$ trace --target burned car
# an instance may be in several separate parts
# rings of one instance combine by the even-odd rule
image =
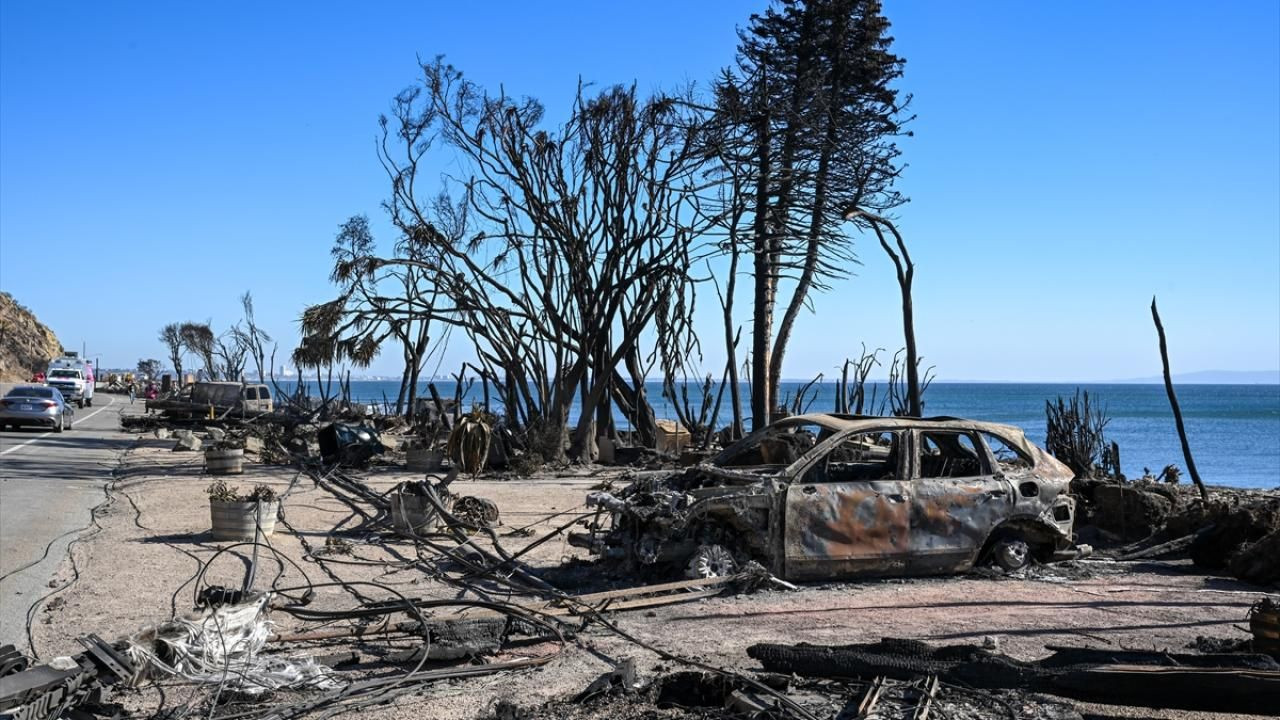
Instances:
[[[586,502],[600,510],[587,532],[571,534],[570,543],[625,562],[637,570],[683,570],[691,577],[730,574],[747,561],[757,561],[775,575],[789,580],[826,579],[857,575],[909,575],[957,572],[988,561],[1012,572],[1033,560],[1071,558],[1074,500],[1067,494],[1072,471],[1029,441],[1020,429],[1007,425],[945,417],[922,419],[813,414],[785,418],[735,443],[707,462],[678,473],[643,473],[618,493],[594,492]]]

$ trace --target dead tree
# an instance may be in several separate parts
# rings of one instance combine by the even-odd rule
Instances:
[[[156,359],[140,359],[136,366],[139,377],[149,380],[153,380],[158,377],[162,366],[160,361]]]
[[[1055,457],[1069,467],[1078,479],[1093,478],[1105,473],[1110,464],[1111,448],[1105,436],[1105,429],[1111,420],[1104,405],[1091,400],[1088,392],[1077,389],[1075,394],[1066,398],[1058,396],[1055,401],[1046,400],[1045,408],[1046,420],[1046,435],[1045,448]]]
[[[259,381],[265,382],[270,368],[267,365],[267,353],[266,344],[272,341],[270,335],[256,323],[252,294],[246,290],[240,299],[244,314],[242,327],[239,323],[233,330],[236,334],[236,340],[244,349],[249,358],[253,360]]]
[[[159,339],[166,347],[169,354],[169,358],[176,375],[175,381],[180,388],[182,384],[183,367],[182,362],[182,355],[184,351],[183,338],[180,331],[180,323],[169,323],[159,330]]]
[[[589,97],[581,87],[568,121],[552,131],[542,128],[543,108],[536,101],[489,95],[439,60],[423,65],[423,84],[399,95],[385,124],[382,158],[394,185],[389,207],[394,224],[427,248],[425,261],[401,256],[389,261],[401,265],[420,264],[438,273],[442,293],[451,304],[445,320],[463,328],[495,383],[508,386],[508,398],[525,405],[524,414],[562,428],[575,398],[582,409],[569,444],[569,457],[586,458],[601,418],[610,418],[616,378],[649,329],[658,332],[659,342],[688,343],[694,286],[689,276],[701,232],[698,226],[682,216],[688,197],[696,191],[705,159],[694,150],[700,127],[686,105],[664,96],[642,99],[633,87],[615,87]],[[470,174],[461,196],[478,229],[467,242],[455,242],[437,230],[416,190],[419,160],[436,138],[444,142]],[[634,381],[630,394],[643,398],[643,381]]]
[[[303,315],[303,332],[333,339],[336,361],[367,368],[386,341],[396,340],[403,360],[402,377],[395,405],[395,413],[413,413],[421,371],[432,354],[444,346],[431,344],[430,335],[440,289],[421,265],[393,265],[376,268],[363,261],[374,254],[375,244],[366,216],[358,215],[350,218],[340,226],[331,253],[336,262],[329,279],[340,287],[339,297]],[[403,236],[395,246],[396,253],[422,261],[420,244]]]
[[[219,376],[219,369],[215,357],[217,346],[217,338],[209,323],[186,322],[179,325],[178,332],[183,348],[195,355],[203,362],[206,375],[211,380],[217,380]]]
[[[870,398],[867,394],[867,386],[872,369],[880,363],[878,356],[884,348],[877,348],[869,354],[864,343],[858,360],[846,359],[842,365],[840,379],[836,381],[835,413],[863,415],[865,410],[870,410],[869,414],[884,414],[876,411],[877,388],[872,386]],[[850,369],[853,369],[853,377],[850,381]],[[885,400],[881,401],[880,407],[884,408]]]
[[[914,277],[914,264],[902,237],[894,224],[887,219],[857,208],[852,208],[845,214],[848,220],[865,222],[875,233],[881,246],[893,263],[900,288],[905,350],[906,354],[904,372],[907,385],[906,414],[913,417],[922,417],[923,406],[921,397],[922,393],[919,375],[919,359],[916,346],[912,300],[912,285]],[[880,226],[888,228],[895,240],[896,249],[888,241]]]
[[[1159,346],[1163,369],[1164,383],[1173,413],[1178,434],[1187,469],[1203,500],[1208,502],[1208,492],[1199,475],[1194,461],[1188,441],[1182,416],[1173,385],[1170,370],[1165,333],[1158,312],[1154,295],[1151,308],[1154,323],[1156,327],[1159,339]]]
[[[243,341],[243,331],[239,326],[235,326],[216,338],[213,348],[213,354],[219,361],[218,368],[215,374],[227,381],[239,381],[243,379],[245,365],[249,348]]]

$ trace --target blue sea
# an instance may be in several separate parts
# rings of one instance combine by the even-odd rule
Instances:
[[[1186,470],[1165,388],[1158,384],[1027,384],[933,383],[925,394],[925,416],[954,416],[1006,423],[1021,427],[1035,443],[1043,445],[1045,434],[1045,403],[1059,396],[1072,396],[1078,387],[1089,392],[1092,402],[1102,403],[1111,419],[1106,431],[1107,438],[1119,443],[1123,470],[1130,479],[1142,476],[1144,466],[1156,473],[1170,462]],[[1193,455],[1202,478],[1208,484],[1252,488],[1280,488],[1280,385],[1225,385],[1187,384],[1176,387]],[[400,384],[394,381],[351,381],[353,399],[380,405],[386,397],[393,402]],[[814,412],[834,410],[835,384],[814,384],[806,410]],[[660,383],[649,383],[648,392],[658,417],[675,419],[672,404],[662,396]],[[726,395],[716,427],[726,425],[731,417],[731,405]],[[803,382],[783,382],[782,398],[794,397]],[[453,380],[442,380],[435,383],[442,396],[454,396]],[[481,402],[481,390],[477,382],[465,398],[466,402]],[[741,388],[744,410],[749,411],[749,393],[745,385]],[[619,416],[620,426],[626,427],[626,419]],[[884,386],[878,385],[878,394],[883,396]],[[425,383],[419,394],[426,396]],[[698,388],[690,387],[691,398]]]

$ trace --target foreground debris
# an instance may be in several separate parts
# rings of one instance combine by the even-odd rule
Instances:
[[[165,421],[161,427],[188,430],[213,447],[258,440],[301,472],[272,470],[280,496],[279,531],[269,544],[188,548],[204,555],[195,583],[170,587],[191,597],[197,612],[123,638],[114,648],[135,666],[129,675],[147,698],[178,696],[165,711],[222,718],[301,717],[368,708],[416,693],[431,693],[432,702],[482,687],[528,689],[530,677],[548,678],[552,668],[572,667],[576,689],[597,661],[625,657],[632,646],[643,657],[645,677],[629,677],[620,667],[586,692],[554,692],[471,708],[457,717],[896,717],[927,711],[936,717],[1074,717],[1078,716],[1061,700],[1040,696],[1044,692],[1079,698],[1067,687],[1009,683],[976,690],[964,687],[943,668],[897,676],[874,668],[853,676],[787,678],[753,665],[745,647],[760,642],[793,641],[789,625],[770,634],[754,631],[755,620],[796,614],[797,623],[819,626],[841,616],[846,631],[857,636],[803,633],[798,636],[825,643],[868,639],[858,624],[874,606],[857,603],[842,615],[846,597],[872,590],[806,587],[801,596],[767,592],[742,603],[726,598],[733,593],[792,587],[762,565],[738,557],[733,538],[718,543],[725,554],[702,554],[697,564],[670,563],[668,569],[693,570],[698,578],[636,586],[643,577],[661,574],[662,564],[560,562],[557,546],[569,529],[588,525],[588,535],[603,536],[607,514],[651,511],[655,519],[700,517],[685,512],[694,497],[720,502],[739,517],[751,517],[751,506],[734,506],[739,495],[777,482],[765,473],[746,483],[693,468],[683,473],[636,477],[634,486],[670,504],[637,502],[644,493],[612,490],[606,475],[595,508],[575,506],[596,470],[578,469],[574,487],[560,486],[545,516],[529,524],[529,507],[507,505],[519,492],[541,493],[563,484],[549,477],[507,491],[491,481],[472,486],[454,470],[442,477],[387,472],[386,464],[400,461],[390,438],[400,431],[371,422],[385,451],[372,457],[373,469],[351,470],[365,459],[333,453],[325,464],[317,436],[331,424],[234,419]],[[933,441],[938,452],[925,458],[898,446],[913,473],[928,462],[957,457],[941,438],[930,438],[927,428],[904,429],[909,444],[914,438]],[[1047,583],[1109,565],[1090,561],[1029,567],[1011,577],[1031,577],[1041,570]],[[1224,621],[1220,608],[1209,612],[1215,626],[1233,622],[1272,627],[1275,606],[1261,603],[1246,621],[1241,598],[1229,601],[1240,614]],[[795,432],[758,452],[798,452],[786,467],[825,442]],[[210,588],[206,570],[219,555],[224,564],[244,563],[250,577]],[[1246,683],[1275,669],[1241,668],[1238,659],[1205,682]],[[664,609],[664,605],[705,601],[710,611],[697,640],[684,637],[686,624],[705,611]],[[872,442],[855,448],[863,454],[831,463],[883,463],[893,447]],[[457,687],[463,679],[542,667],[549,675],[516,673]],[[951,580],[910,581],[903,592],[936,591]],[[298,525],[298,513],[317,502],[328,506],[307,526]],[[1222,647],[1238,650],[1240,637],[1204,646],[1220,656]],[[1021,594],[1025,580],[1009,580],[1010,575],[990,572]],[[975,449],[994,455],[990,439],[978,434]],[[160,496],[166,509],[178,495],[171,484]],[[301,556],[281,554],[282,543],[301,547]],[[140,695],[120,695],[136,712]],[[1170,622],[1201,624],[1187,617],[1189,609]],[[356,433],[350,446],[373,448]],[[370,568],[366,574],[347,575],[346,567]],[[1182,646],[1187,632],[1168,633]],[[600,653],[601,637],[610,641],[608,653]],[[999,618],[983,626],[999,633]],[[185,458],[187,466],[198,469],[198,458]],[[1115,665],[1116,657],[1087,665]],[[159,542],[181,541],[167,534]]]
[[[868,681],[857,678],[819,679],[769,673],[754,673],[749,680],[703,671],[675,671],[642,683],[636,679],[633,666],[624,662],[618,669],[601,677],[576,697],[530,708],[509,702],[500,702],[490,720],[581,720],[601,718],[651,718],[723,720],[756,720],[767,718],[895,720],[899,718],[992,718],[1015,717],[1027,720],[1079,720],[1081,715],[1068,704],[1048,697],[1008,691],[983,692],[941,682],[935,675],[899,682],[880,675]]]
[[[1091,701],[1143,706],[1271,715],[1280,705],[1280,663],[1267,654],[1185,654],[1107,649],[1051,647],[1052,655],[1037,662],[1022,662],[975,646],[959,645],[935,648],[919,641],[887,639],[877,643],[833,647],[767,644],[753,645],[747,652],[768,671],[810,677],[885,677],[904,680],[930,676],[980,689],[1008,689],[1047,693]]]

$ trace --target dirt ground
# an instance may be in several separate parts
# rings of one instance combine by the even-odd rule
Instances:
[[[1198,572],[1185,562],[1122,563],[1088,559],[1013,578],[980,572],[957,577],[802,585],[798,591],[770,590],[613,614],[619,629],[668,652],[718,666],[754,669],[745,648],[759,642],[856,643],[890,637],[918,639],[932,643],[994,643],[1012,657],[1034,661],[1054,645],[1183,650],[1199,636],[1240,639],[1247,637],[1246,611],[1261,594],[1256,587]],[[92,631],[111,640],[193,609],[194,574],[228,543],[212,541],[202,453],[170,452],[174,442],[144,436],[122,461],[112,503],[99,514],[102,532],[74,548],[73,562],[63,562],[60,583],[77,579],[38,610],[32,636],[41,659],[79,651],[74,638]],[[371,580],[411,597],[454,598],[461,592],[411,564],[413,545],[383,533],[369,533],[349,507],[293,469],[250,464],[232,483],[243,487],[265,482],[284,495],[283,520],[270,540],[273,549],[297,563],[313,583]],[[641,679],[677,665],[613,634],[589,627],[543,668],[434,684],[389,705],[361,711],[360,717],[463,719],[490,716],[500,700],[526,705],[576,694],[619,659],[634,658]],[[547,520],[548,515],[581,509],[585,494],[613,472],[582,470],[515,480],[457,480],[454,492],[493,500],[501,510],[503,545],[514,552],[568,519],[568,514]],[[318,588],[312,607],[338,609],[391,595],[371,586],[353,591],[331,586]],[[535,568],[549,568],[586,557],[560,536],[522,558]],[[1099,716],[1162,718],[1215,717],[1211,714],[1076,704],[1082,712]],[[144,689],[112,698],[148,715],[163,703],[182,703],[182,692]],[[240,586],[247,563],[227,552],[209,568],[204,584]],[[256,586],[290,587],[306,584],[297,568],[262,560]],[[367,474],[366,483],[381,492],[418,475],[381,467]],[[598,588],[615,584],[596,567],[575,564],[577,575]],[[495,660],[554,653],[557,647],[547,643],[509,650]],[[387,650],[387,641],[370,639],[354,646],[366,662]],[[353,648],[349,640],[303,648],[320,655]],[[302,627],[285,614],[275,613],[278,632]]]

